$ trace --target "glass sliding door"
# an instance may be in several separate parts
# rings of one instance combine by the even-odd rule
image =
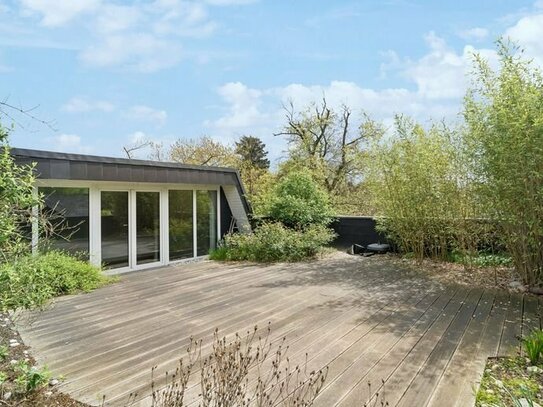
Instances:
[[[197,221],[197,255],[200,256],[209,254],[210,249],[215,248],[217,241],[217,191],[196,191]]]
[[[193,190],[169,190],[168,195],[169,201],[168,205],[169,241],[169,261],[193,257],[194,255],[193,216]]]
[[[129,266],[129,195],[128,191],[101,191],[101,241],[102,261],[106,268],[117,268]]]
[[[136,261],[137,265],[158,262],[160,261],[160,192],[136,192]]]
[[[52,230],[45,230],[41,237],[46,239],[46,248],[64,251],[87,260],[89,259],[89,188],[57,187],[40,187],[38,190],[43,197],[44,206],[41,211],[47,216],[52,227]]]

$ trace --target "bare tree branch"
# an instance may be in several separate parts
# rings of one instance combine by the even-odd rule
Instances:
[[[22,128],[26,127],[10,112],[18,113],[34,121],[46,126],[53,131],[57,131],[54,121],[47,121],[37,117],[33,112],[40,106],[38,105],[28,109],[8,103],[8,96],[4,100],[0,101],[0,114],[5,116],[18,126]]]
[[[150,141],[142,141],[138,143],[137,142],[134,146],[128,147],[130,146],[124,146],[122,147],[128,159],[132,159],[134,158],[133,153],[138,150],[148,147],[152,146],[153,143]]]

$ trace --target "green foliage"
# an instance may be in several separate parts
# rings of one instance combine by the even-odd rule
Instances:
[[[270,161],[267,157],[267,152],[265,149],[265,145],[259,138],[252,136],[242,136],[235,144],[235,153],[241,157],[241,161],[249,165],[250,167],[258,169],[268,169],[270,165]]]
[[[15,366],[15,371],[17,375],[15,381],[20,393],[31,393],[47,385],[51,376],[50,372],[45,365],[42,369],[32,366],[29,366],[26,362],[22,361]]]
[[[7,373],[6,373],[2,371],[0,371],[0,385],[1,387],[3,383],[7,381],[8,377]]]
[[[28,255],[20,257],[11,262],[0,265],[0,310],[10,310],[21,308],[30,309],[43,306],[52,298],[61,295],[75,293],[79,291],[89,291],[106,283],[109,279],[102,275],[100,269],[88,263],[57,251],[53,251],[35,256]]]
[[[10,154],[8,142],[8,132],[0,125],[0,261],[7,261],[29,249],[27,231],[31,221],[32,213],[32,207],[39,204],[39,198],[32,194],[35,180],[32,167],[16,165]]]
[[[534,285],[543,283],[543,75],[530,61],[524,60],[514,47],[500,41],[497,48],[501,66],[495,72],[482,57],[476,56],[475,72],[473,78],[473,84],[466,98],[464,116],[468,127],[467,140],[470,150],[478,165],[474,169],[481,196],[486,204],[487,215],[500,221],[504,229],[503,237],[516,268],[522,276],[525,283]]]
[[[466,176],[463,151],[457,148],[459,134],[443,125],[434,125],[428,130],[407,118],[398,115],[395,124],[395,133],[390,137],[385,138],[381,137],[371,140],[368,164],[369,179],[368,184],[369,191],[379,212],[378,226],[394,241],[403,252],[411,252],[418,259],[428,256],[446,259],[452,249],[464,249],[473,247],[479,234],[473,222],[469,223],[467,218],[474,215],[473,196],[468,188],[462,188]]]
[[[456,263],[469,264],[475,267],[483,268],[494,267],[509,266],[513,263],[511,257],[504,253],[486,253],[482,252],[473,254],[465,254],[461,252],[457,251],[452,251],[449,255],[447,260],[451,262]]]
[[[313,180],[309,172],[301,172],[292,172],[280,180],[273,189],[267,199],[267,206],[266,210],[267,214],[273,221],[282,223],[288,227],[300,229],[305,228],[311,225],[326,225],[330,223],[333,214],[328,194]]]
[[[488,359],[476,396],[475,407],[523,407],[541,404],[540,393],[540,389],[541,373],[531,373],[527,371],[527,364],[525,358],[521,357],[501,357]]]
[[[0,345],[0,361],[2,361],[6,359],[9,353],[8,348],[8,347],[4,345]]]
[[[537,364],[540,360],[543,353],[543,330],[534,330],[529,336],[525,337],[522,341],[523,347],[530,361],[533,365]]]
[[[234,234],[225,236],[223,244],[209,255],[212,260],[246,261],[264,262],[299,261],[315,257],[322,251],[322,247],[332,241],[335,236],[334,232],[322,225],[312,225],[301,231],[288,228],[279,223],[264,223],[251,234]]]

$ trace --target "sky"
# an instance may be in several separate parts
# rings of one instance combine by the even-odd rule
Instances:
[[[244,134],[259,136],[265,142],[273,162],[281,158],[286,148],[285,140],[273,135],[285,124],[284,105],[292,102],[298,111],[325,96],[333,108],[345,103],[357,114],[363,111],[388,124],[397,113],[409,115],[424,123],[434,120],[457,120],[475,51],[495,63],[495,39],[506,37],[518,43],[535,63],[543,65],[543,0],[439,0],[359,0],[148,0],[126,1],[88,0],[0,0],[0,100],[32,111],[33,115],[52,124],[47,126],[20,115],[13,116],[16,122],[10,138],[12,146],[56,151],[114,156],[124,156],[122,148],[144,140],[153,140],[168,145],[178,139],[197,138],[205,134],[229,144]],[[12,125],[10,118],[1,117],[3,125]]]

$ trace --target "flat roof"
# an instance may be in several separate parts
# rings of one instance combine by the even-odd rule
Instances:
[[[54,179],[96,181],[114,181],[123,182],[185,184],[235,185],[240,195],[246,211],[250,214],[250,207],[245,197],[245,193],[239,173],[236,169],[232,168],[181,164],[181,163],[87,155],[17,148],[10,148],[10,153],[14,158],[16,163],[22,165],[34,164],[37,178],[42,179]]]
[[[49,151],[19,148],[10,147],[10,154],[15,157],[28,157],[44,159],[51,159],[83,162],[89,162],[109,164],[116,164],[135,165],[167,168],[190,169],[204,171],[233,172],[237,172],[236,169],[228,167],[221,167],[185,164],[167,161],[160,161],[124,158],[92,155]]]

